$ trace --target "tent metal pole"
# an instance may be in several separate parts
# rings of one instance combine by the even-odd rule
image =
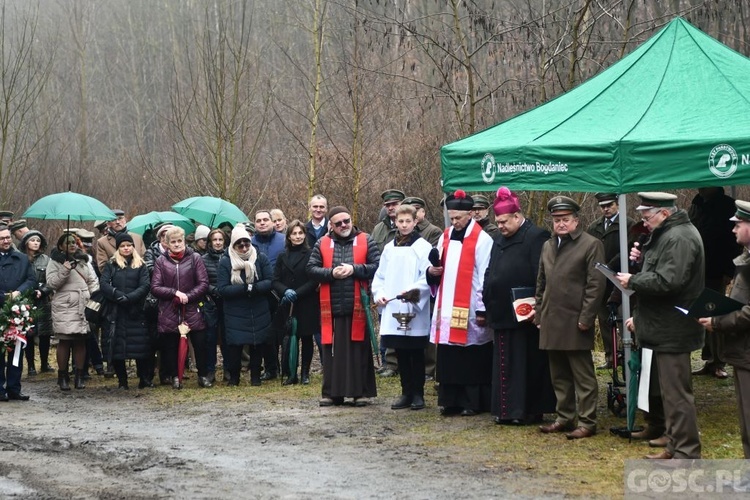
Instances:
[[[620,258],[620,269],[624,272],[629,272],[629,258],[627,216],[627,200],[625,194],[619,194],[618,198],[619,210],[619,236]],[[627,387],[629,387],[629,380],[632,375],[630,371],[629,362],[631,355],[631,348],[633,344],[631,333],[625,327],[625,320],[631,316],[630,298],[627,294],[622,294],[622,329],[621,333],[624,351],[625,382]],[[631,401],[627,397],[626,402],[628,407],[632,404],[637,404],[637,401]],[[613,346],[613,356],[616,356],[616,346]]]

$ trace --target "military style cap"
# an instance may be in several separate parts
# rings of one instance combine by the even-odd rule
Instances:
[[[75,232],[77,236],[83,240],[93,239],[95,237],[95,233],[94,233],[83,228],[78,228]]]
[[[77,233],[79,230],[79,228],[75,227],[71,227],[67,229],[64,232],[71,234],[77,234]]]
[[[420,198],[416,197],[406,197],[402,202],[402,204],[408,204],[417,207],[425,208],[426,204],[424,200]]]
[[[12,232],[23,228],[27,227],[26,220],[24,219],[20,219],[13,222],[9,225],[9,227]]]
[[[736,212],[734,216],[729,220],[737,222],[750,222],[750,202],[740,200],[735,201],[736,208]]]
[[[95,220],[94,223],[94,227],[95,229],[99,229],[104,226],[106,225],[107,221],[99,220]]]
[[[634,210],[647,210],[657,208],[661,208],[674,207],[677,197],[676,195],[664,192],[639,192],[638,195],[641,199],[641,204]]]
[[[381,197],[384,203],[395,201],[402,201],[407,196],[403,192],[397,189],[388,189],[381,194]]]
[[[125,215],[125,212],[121,209],[115,209],[111,210],[113,211],[116,217],[110,220],[114,220],[119,217]]]
[[[454,194],[448,195],[445,201],[445,205],[448,210],[452,210],[471,211],[474,206],[474,199],[466,194],[463,190],[456,190]]]
[[[489,201],[486,196],[480,194],[476,194],[472,196],[474,203],[473,208],[478,209],[488,209],[490,205]]]
[[[0,219],[12,219],[14,215],[14,212],[10,211],[0,211]]]
[[[550,214],[554,216],[559,215],[563,215],[572,213],[576,213],[580,210],[580,206],[573,199],[566,196],[559,195],[554,197],[548,201],[547,207]]]
[[[614,193],[597,193],[594,195],[597,200],[597,202],[600,206],[604,206],[608,205],[613,202],[617,202],[618,195]]]

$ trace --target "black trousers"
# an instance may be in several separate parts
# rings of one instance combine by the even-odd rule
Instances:
[[[424,395],[425,375],[425,348],[414,349],[398,348],[395,351],[402,390],[402,394],[407,396]]]

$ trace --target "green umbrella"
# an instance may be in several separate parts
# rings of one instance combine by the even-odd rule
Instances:
[[[148,230],[161,223],[170,223],[183,229],[187,235],[195,230],[195,226],[186,216],[170,211],[153,211],[148,213],[136,216],[131,219],[128,224],[128,230],[135,233],[142,235]]]
[[[637,404],[641,364],[640,356],[640,352],[634,349],[631,353],[628,363],[629,371],[629,377],[627,391],[627,429],[633,432],[635,420],[635,415],[637,408]]]
[[[376,357],[379,364],[380,362],[377,335],[375,331],[371,308],[371,302],[370,297],[366,290],[365,286],[360,286],[361,299],[363,308],[364,308],[366,319],[366,327],[371,341],[373,353]]]
[[[171,208],[176,212],[183,215],[188,218],[212,228],[218,227],[222,222],[230,222],[233,226],[240,222],[244,222],[249,220],[247,216],[235,205],[230,202],[219,198],[207,196],[187,198],[175,204]]]
[[[298,355],[297,319],[293,314],[293,310],[294,304],[291,304],[286,326],[289,339],[288,352],[289,352],[288,359],[290,377],[296,380],[297,375]]]
[[[72,221],[114,220],[116,216],[113,211],[97,199],[78,193],[70,191],[48,195],[33,203],[23,214],[23,218],[34,218],[48,220],[63,220]]]

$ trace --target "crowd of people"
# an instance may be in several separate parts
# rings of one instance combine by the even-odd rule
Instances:
[[[725,196],[721,188],[702,188],[688,211],[677,208],[675,194],[640,192],[639,222],[620,214],[616,193],[597,193],[594,198],[602,216],[584,227],[579,217],[580,204],[568,196],[553,196],[546,203],[551,232],[528,220],[517,195],[503,186],[493,199],[456,190],[443,201],[449,225],[444,231],[425,218],[425,201],[392,188],[382,193],[383,215],[370,234],[356,227],[349,208],[329,205],[324,195],[313,196],[309,202],[310,221],[288,220],[281,210],[258,210],[252,222],[210,228],[200,224],[187,236],[183,228],[167,223],[154,227],[146,239],[128,230],[126,212],[117,209],[113,220],[94,223],[99,234],[78,227],[58,234],[48,254],[48,238],[8,212],[0,212],[0,290],[3,304],[30,295],[40,315],[24,349],[28,376],[36,376],[36,348],[41,372],[54,371],[48,357],[55,338],[59,389],[84,389],[91,367],[98,374],[116,376],[119,389],[129,390],[126,360],[135,360],[139,390],[161,385],[182,389],[187,358],[193,358],[199,388],[215,386],[219,367],[226,385],[239,386],[247,369],[251,387],[279,378],[283,385],[309,384],[316,346],[322,363],[321,406],[367,406],[377,394],[376,377],[400,376],[401,394],[390,406],[394,410],[425,408],[425,381],[435,380],[441,415],[472,416],[489,411],[497,425],[538,425],[543,434],[563,433],[570,440],[588,438],[597,434],[598,384],[595,371],[617,364],[617,339],[610,336],[611,318],[619,313],[620,289],[634,290],[633,316],[623,321],[641,347],[653,350],[646,429],[631,435],[664,449],[647,459],[700,458],[701,449],[691,377],[704,374],[726,379],[725,363],[732,365],[737,393],[745,458],[750,458],[750,404],[742,391],[750,385],[750,363],[746,349],[749,306],[723,316],[692,319],[675,307],[688,308],[707,286],[723,293],[732,282],[731,297],[748,304],[748,249],[750,245],[750,203]],[[23,363],[11,362],[15,349],[7,349],[0,358],[0,401],[30,399],[20,388]],[[622,225],[628,234],[631,267],[620,270],[619,232]],[[592,353],[597,325],[604,341],[605,364],[595,368]],[[690,352],[703,348],[704,367],[691,373]],[[601,262],[615,270],[619,289],[595,268]],[[544,414],[556,414],[553,422],[544,422]]]

